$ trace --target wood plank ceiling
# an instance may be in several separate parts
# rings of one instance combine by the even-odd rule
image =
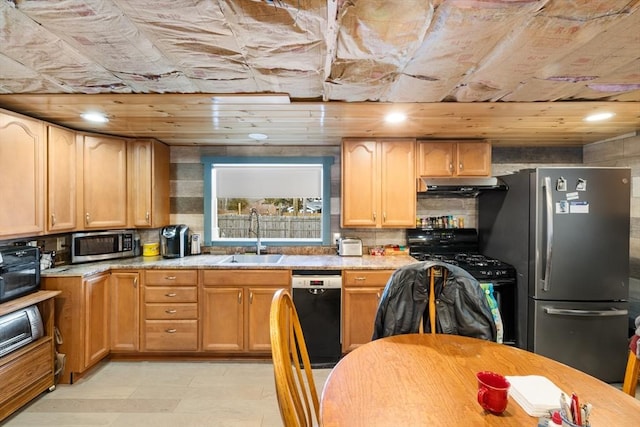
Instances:
[[[170,144],[337,145],[343,137],[482,138],[503,145],[577,145],[640,132],[640,0],[328,0],[116,0],[4,1],[0,1],[0,107],[76,129],[136,137],[153,137]],[[242,97],[221,101],[216,94],[287,95],[291,103],[271,104]],[[78,115],[89,110],[105,112],[110,122],[96,125],[83,121]],[[582,120],[589,113],[604,111],[615,113],[610,121],[593,123]],[[385,124],[383,116],[393,110],[407,114],[407,121],[398,125]],[[249,138],[248,133],[265,133],[269,139],[257,142]]]

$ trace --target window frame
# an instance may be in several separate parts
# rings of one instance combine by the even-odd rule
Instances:
[[[270,240],[264,243],[275,246],[320,246],[330,244],[331,226],[330,222],[331,202],[330,196],[331,176],[331,168],[335,159],[331,156],[313,156],[288,157],[268,156],[244,157],[234,156],[230,157],[212,156],[203,156],[201,160],[203,165],[204,183],[204,244],[211,246],[253,246],[255,242],[248,242],[244,240],[238,240],[212,241],[212,220],[214,208],[212,194],[212,170],[213,164],[322,164],[322,187],[321,240],[317,241]]]

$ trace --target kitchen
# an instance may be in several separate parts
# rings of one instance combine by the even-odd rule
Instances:
[[[176,137],[183,129],[158,135],[158,139],[170,141],[172,135],[181,142],[170,145],[171,209],[170,224],[186,223],[196,232],[204,234],[203,191],[203,172],[201,162],[202,156],[272,156],[281,154],[330,156],[334,158],[331,176],[331,232],[345,236],[354,235],[362,238],[365,247],[389,244],[406,245],[405,231],[396,229],[340,229],[341,184],[340,167],[340,136],[368,136],[365,123],[360,124],[364,133],[360,134],[348,123],[351,133],[334,136],[332,140],[312,139],[311,135],[302,135],[295,125],[284,125],[277,120],[260,131],[270,135],[267,143],[250,142],[250,147],[225,142],[225,138],[214,129],[204,131],[217,136],[210,146],[198,141],[203,132],[196,130],[190,139],[186,128],[180,138]],[[616,118],[627,122],[610,126],[605,135],[589,136],[588,143],[580,136],[565,144],[563,132],[552,132],[553,127],[565,129],[581,124],[581,118],[565,119],[566,110],[553,117],[549,116],[547,124],[535,129],[525,129],[516,143],[509,132],[487,136],[492,142],[492,175],[497,176],[524,168],[540,166],[561,166],[581,164],[595,166],[631,166],[634,185],[637,179],[638,158],[634,146],[638,144],[637,88],[617,101],[626,112],[621,111]],[[417,198],[417,217],[452,215],[465,217],[465,226],[473,228],[478,226],[477,199],[427,199]],[[61,108],[71,98],[36,95],[47,91],[16,89],[15,93],[25,95],[0,95],[0,106],[35,116],[48,117],[46,111],[37,111],[37,105],[45,105],[49,102],[60,103]],[[416,131],[413,123],[405,129],[376,134],[377,138],[405,136],[438,138],[485,138],[484,133],[475,130],[439,133],[428,130]],[[145,127],[145,119],[124,121],[118,118],[119,112],[111,113],[113,128],[97,127],[93,130],[117,135],[144,136],[137,126]],[[631,226],[631,274],[630,285],[632,292],[638,289],[637,261],[639,257],[635,227]],[[239,113],[232,118],[235,137],[246,140],[248,117]],[[427,111],[443,121],[450,115],[463,114],[468,105],[458,107],[453,103],[444,103],[441,114]],[[68,106],[69,115],[65,118],[57,118],[56,123],[79,129],[85,127],[70,113],[77,108]],[[560,102],[554,102],[533,110],[528,103],[530,121]],[[261,123],[270,123],[269,116],[279,106],[269,105],[261,108],[255,106],[247,109],[264,110],[266,117]],[[105,105],[127,103],[127,99],[107,98],[103,99]],[[631,205],[632,225],[638,218],[635,196]],[[327,105],[327,117],[337,118],[340,114]],[[434,126],[434,121],[420,116],[424,126]],[[275,128],[282,128],[291,135],[277,136]],[[451,129],[460,128],[456,122],[448,122],[444,127]],[[538,146],[527,146],[541,141],[545,132],[549,132],[544,143]],[[147,231],[146,241],[157,234],[157,230]],[[503,108],[504,104],[490,103],[490,109]],[[487,123],[478,122],[477,129],[486,129]],[[10,6],[6,3],[2,6],[5,13],[14,13],[7,10]],[[592,124],[585,132],[598,132]],[[135,117],[137,113],[129,109],[125,114]],[[53,16],[40,16],[40,20],[53,19]],[[492,119],[496,128],[501,128],[496,119]],[[316,107],[298,106],[302,109],[307,107],[316,112]],[[341,125],[333,125],[335,134]],[[286,141],[285,145],[278,145],[278,140]],[[248,128],[254,128],[260,125],[250,124]],[[293,84],[292,91],[301,86]],[[184,97],[183,101],[189,103],[189,97]],[[220,108],[238,109],[238,106]],[[416,132],[410,136],[403,132]],[[592,108],[585,104],[585,110]]]

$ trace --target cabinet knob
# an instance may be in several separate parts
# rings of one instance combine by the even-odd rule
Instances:
[[[168,297],[174,297],[178,295],[175,293],[168,293],[164,295]]]
[[[463,170],[463,164],[461,163],[459,163],[459,170]]]
[[[381,295],[379,291],[376,293],[376,294],[378,301],[380,299]]]
[[[55,214],[51,214],[51,220],[52,226],[55,226],[56,222],[56,219]]]
[[[453,164],[451,163],[449,163],[449,170],[452,171],[453,171]]]
[[[252,304],[253,298],[253,292],[250,292],[249,301],[250,304]]]
[[[150,216],[150,214],[147,210],[145,217],[146,222],[149,223],[150,221],[149,222]]]
[[[173,328],[169,328],[171,329],[166,329],[165,332],[172,334],[177,332],[177,330]]]
[[[90,221],[90,214],[87,212],[85,215],[85,220],[87,225],[89,225]]]
[[[137,276],[135,279],[134,277],[133,283],[133,287],[136,288],[137,288],[138,280]]]
[[[242,291],[239,291],[238,294],[238,304],[241,304],[242,302]]]
[[[377,215],[375,211],[373,213],[373,220],[376,221],[377,217]]]

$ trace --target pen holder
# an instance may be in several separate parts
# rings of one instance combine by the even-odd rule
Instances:
[[[583,427],[579,424],[574,423],[567,418],[567,415],[565,411],[561,409],[560,411],[559,411],[562,422],[562,427]]]

